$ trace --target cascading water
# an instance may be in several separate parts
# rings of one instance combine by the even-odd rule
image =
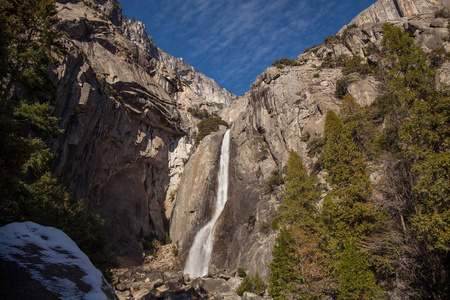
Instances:
[[[211,257],[215,224],[223,209],[227,200],[228,186],[228,176],[229,154],[229,130],[227,130],[223,138],[221,149],[220,163],[218,183],[217,198],[214,208],[213,218],[197,233],[189,253],[184,270],[184,274],[188,274],[192,277],[200,277],[208,274],[208,269]]]

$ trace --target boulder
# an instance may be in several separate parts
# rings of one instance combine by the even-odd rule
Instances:
[[[89,259],[65,233],[53,227],[45,227],[32,222],[12,223],[0,228],[0,279],[2,283],[2,298],[9,299],[118,299],[111,287],[106,281],[101,272],[93,266]]]
[[[244,293],[241,299],[244,300],[256,300],[263,299],[262,297],[253,293],[248,292],[244,292]]]
[[[201,287],[202,291],[213,296],[217,296],[219,295],[225,299],[239,299],[239,297],[223,280],[217,279],[205,279]]]

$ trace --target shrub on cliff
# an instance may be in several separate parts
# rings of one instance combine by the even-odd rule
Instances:
[[[371,73],[373,68],[366,63],[362,63],[362,58],[358,56],[354,56],[353,58],[345,62],[345,65],[342,71],[343,75],[348,75],[352,73],[357,73],[361,75],[366,75]]]
[[[186,110],[194,117],[200,119],[206,119],[210,117],[211,116],[207,110],[205,109],[199,109],[190,107]]]
[[[198,144],[205,137],[213,132],[218,131],[221,125],[228,127],[229,127],[229,124],[218,116],[217,115],[213,115],[206,119],[201,120],[198,124],[197,126],[198,128],[198,132],[195,138],[195,143]]]
[[[280,69],[284,68],[286,66],[297,66],[300,64],[294,59],[283,58],[278,60],[277,60],[271,64],[274,66],[275,66]]]
[[[250,292],[255,294],[259,294],[265,291],[266,287],[267,287],[263,280],[260,277],[258,273],[252,278],[245,276],[243,280],[236,290],[236,293],[240,296],[241,296],[246,292]]]

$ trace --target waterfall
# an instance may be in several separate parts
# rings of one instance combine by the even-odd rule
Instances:
[[[208,274],[208,269],[212,253],[215,224],[223,209],[227,200],[228,188],[228,176],[229,154],[229,145],[230,141],[229,134],[229,130],[227,130],[223,138],[221,149],[220,164],[218,182],[217,198],[214,207],[214,211],[212,219],[199,231],[195,237],[193,244],[189,252],[184,270],[184,274],[188,274],[192,277],[200,277]]]

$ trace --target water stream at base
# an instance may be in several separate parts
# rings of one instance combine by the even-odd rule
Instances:
[[[227,200],[228,188],[228,176],[229,154],[229,142],[230,144],[229,130],[227,130],[223,137],[221,149],[219,175],[218,182],[217,199],[214,208],[214,213],[212,218],[196,235],[192,246],[189,252],[184,270],[184,274],[188,274],[192,277],[200,277],[208,274],[208,270],[213,246],[213,240],[215,224],[223,209]]]

